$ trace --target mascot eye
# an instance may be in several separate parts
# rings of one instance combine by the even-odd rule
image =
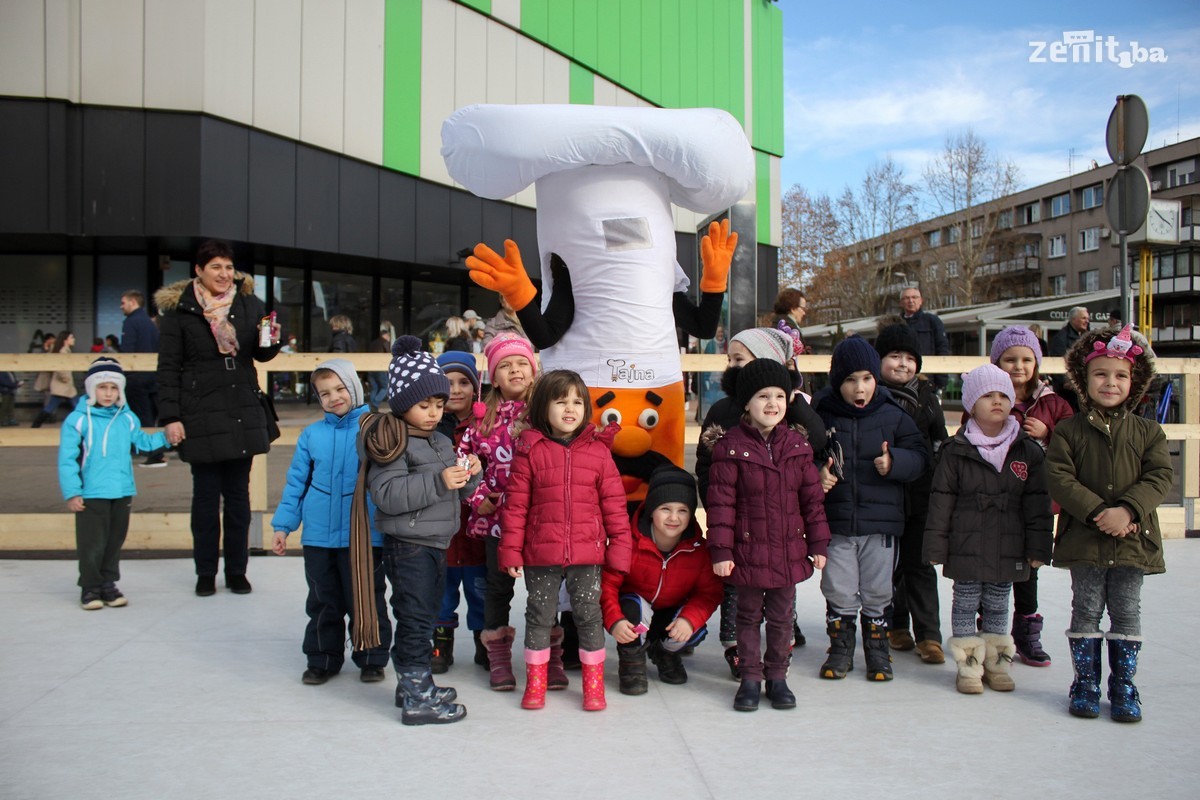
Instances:
[[[599,418],[602,425],[606,426],[613,423],[620,424],[622,419],[620,411],[615,408],[605,409],[601,414]]]
[[[660,418],[659,413],[656,409],[649,408],[642,411],[638,418],[638,425],[645,429],[653,429],[658,423]]]

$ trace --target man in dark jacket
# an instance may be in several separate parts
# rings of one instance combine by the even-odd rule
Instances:
[[[159,330],[144,308],[144,295],[138,290],[128,290],[121,296],[120,305],[124,318],[120,348],[121,353],[157,353],[159,348]],[[156,424],[158,412],[158,387],[154,372],[130,371],[126,379],[126,395],[128,404],[143,427],[152,427]],[[141,467],[166,467],[164,451],[160,450],[150,454]]]
[[[920,289],[911,285],[902,291],[900,303],[904,320],[909,325],[917,339],[922,356],[934,355],[939,356],[951,355],[951,348],[942,322],[937,315],[922,310],[923,298]],[[949,378],[944,374],[939,374],[932,377],[933,383],[940,391],[946,387]]]
[[[1081,336],[1089,330],[1090,324],[1089,310],[1085,307],[1075,307],[1070,310],[1068,323],[1053,336],[1049,342],[1048,355],[1052,356],[1063,357]],[[1055,392],[1063,397],[1071,406],[1077,414],[1080,410],[1078,396],[1067,384],[1065,374],[1054,377],[1052,384]]]

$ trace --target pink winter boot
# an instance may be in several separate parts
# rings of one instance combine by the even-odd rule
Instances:
[[[527,682],[521,704],[522,708],[531,710],[544,708],[547,688],[547,671],[550,654],[550,649],[534,650],[526,648],[525,655]]]
[[[606,709],[604,678],[604,670],[605,650],[586,651],[581,648],[579,652],[583,676],[583,710],[588,711],[597,711]]]
[[[548,689],[552,691],[566,689],[569,685],[569,680],[563,665],[563,649],[564,629],[559,626],[554,626],[551,631],[550,646],[550,659],[548,665]]]

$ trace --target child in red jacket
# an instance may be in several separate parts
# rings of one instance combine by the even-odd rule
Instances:
[[[645,501],[635,511],[631,521],[633,555],[627,576],[607,568],[603,571],[601,603],[606,627],[618,644],[620,693],[638,696],[647,692],[646,654],[654,661],[663,684],[686,684],[687,676],[680,653],[683,648],[696,645],[707,636],[706,622],[723,599],[723,583],[712,573],[710,556],[700,528],[693,517],[697,504],[696,480],[686,471],[672,465],[657,468],[651,475]]]
[[[501,534],[498,556],[499,566],[515,579],[524,574],[528,596],[526,614],[525,652],[527,683],[521,706],[528,709],[544,708],[551,640],[557,607],[559,586],[565,581],[577,625],[584,686],[584,710],[605,709],[603,674],[605,645],[600,604],[600,581],[602,565],[624,574],[629,570],[631,543],[623,485],[608,447],[619,426],[611,425],[599,432],[589,421],[591,414],[589,395],[580,375],[568,370],[554,370],[541,377],[535,385],[526,410],[527,429],[518,438],[512,473],[500,507]]]
[[[764,674],[767,681],[766,694],[775,709],[796,708],[796,699],[786,682],[792,633],[792,612],[797,584],[824,567],[830,534],[825,515],[823,489],[808,440],[783,422],[792,381],[783,364],[761,358],[746,365],[736,380],[736,403],[747,411],[742,422],[715,443],[706,502],[709,526],[708,539],[714,573],[737,586],[737,637],[741,683],[733,704],[737,711],[753,711],[758,708]],[[761,617],[766,604],[766,650],[762,656]]]

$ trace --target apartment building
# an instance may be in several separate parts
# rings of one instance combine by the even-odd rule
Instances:
[[[875,291],[897,299],[904,285],[920,285],[928,309],[947,310],[1039,298],[1046,300],[1038,307],[1053,308],[1053,298],[1063,297],[1065,305],[1090,305],[1094,318],[1117,306],[1112,293],[1120,288],[1118,235],[1111,228],[1103,206],[1117,166],[1093,164],[1092,169],[1015,193],[965,212],[937,217],[887,235],[859,242],[829,254],[828,261],[873,272]],[[1136,162],[1149,177],[1153,199],[1177,201],[1158,209],[1172,219],[1155,218],[1160,228],[1177,230],[1176,244],[1145,244],[1145,229],[1130,235],[1130,282],[1135,298],[1142,288],[1139,279],[1143,257],[1149,267],[1152,307],[1149,335],[1159,353],[1173,355],[1200,354],[1200,240],[1200,137],[1144,152]],[[822,318],[819,298],[814,298],[819,322],[835,322],[828,312]],[[1065,318],[1063,309],[1055,308],[1049,322]]]

